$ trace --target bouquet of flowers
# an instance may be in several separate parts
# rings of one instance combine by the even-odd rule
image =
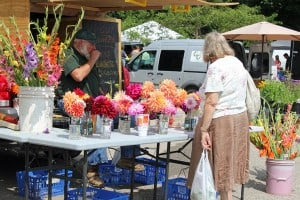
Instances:
[[[139,99],[141,96],[142,88],[141,84],[136,83],[132,83],[127,86],[129,87],[127,87],[125,92],[126,94],[127,95],[133,99],[134,101],[139,100]]]
[[[186,112],[184,113],[187,113],[191,111],[199,108],[201,100],[200,97],[199,93],[195,92],[193,93],[188,94],[186,98],[181,106],[182,110]]]
[[[250,141],[259,149],[259,156],[266,156],[270,159],[289,159],[293,160],[297,156],[300,154],[297,152],[296,145],[295,141],[297,137],[296,133],[298,128],[297,122],[298,118],[297,114],[291,111],[292,106],[289,104],[287,110],[285,114],[281,114],[278,109],[273,120],[273,114],[271,113],[269,118],[265,111],[266,110],[262,110],[256,121],[256,125],[261,126],[265,129],[261,132],[251,133],[250,137]]]
[[[74,91],[74,93],[80,97],[85,103],[86,104],[85,111],[87,112],[92,110],[93,101],[94,101],[93,97],[90,96],[79,88],[75,88]]]
[[[83,116],[85,107],[86,105],[84,101],[74,92],[68,91],[70,92],[66,92],[64,96],[63,95],[64,108],[67,113],[72,117],[77,118],[79,118]]]
[[[14,18],[11,18],[11,22],[16,29],[13,31],[8,28],[4,22],[0,21],[0,74],[5,75],[10,82],[14,82],[21,86],[31,86],[35,87],[48,86],[57,86],[62,70],[62,64],[65,56],[64,52],[69,46],[72,39],[79,28],[84,15],[83,9],[80,17],[71,34],[66,33],[66,37],[63,43],[58,37],[58,32],[62,16],[64,6],[62,4],[53,8],[53,13],[55,21],[52,30],[48,30],[48,8],[46,8],[45,17],[43,21],[43,25],[41,27],[39,21],[31,22],[26,35],[20,32]],[[31,28],[38,32],[36,36],[29,30]],[[11,34],[14,32],[15,35]]]
[[[116,108],[118,112],[122,115],[126,115],[130,113],[127,112],[129,111],[129,107],[131,106],[134,101],[133,100],[130,96],[126,95],[124,91],[120,91],[116,93],[113,99],[115,102]]]
[[[92,114],[100,115],[106,117],[113,119],[114,118],[117,116],[117,111],[115,103],[108,97],[106,96],[100,95],[95,98],[92,107]]]

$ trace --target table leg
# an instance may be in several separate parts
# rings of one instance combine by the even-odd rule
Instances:
[[[244,184],[242,184],[241,189],[241,200],[244,200]]]
[[[68,184],[69,182],[67,178],[68,176],[68,170],[67,168],[63,169],[65,170],[64,177],[65,178],[64,181],[64,200],[67,200],[68,198]],[[65,149],[64,154],[66,165],[67,167],[69,164],[69,152],[70,151],[66,150]]]
[[[134,144],[132,147],[132,156],[131,160],[132,158],[131,165],[131,179],[130,194],[130,200],[133,200],[134,188],[134,184],[135,184],[134,180],[135,174],[134,168],[135,170],[135,159],[136,153],[135,155],[136,147]]]
[[[82,174],[83,186],[83,200],[86,200],[86,193],[88,180],[87,179],[87,164],[88,166],[87,159],[87,152],[88,151],[84,150],[84,162]]]
[[[52,149],[50,146],[48,149],[48,168],[49,166],[48,173],[48,200],[51,200],[52,198],[52,168],[53,154]]]
[[[159,157],[160,143],[157,143],[156,151],[156,155],[155,168],[154,184],[154,189],[153,200],[156,200],[157,196],[157,183],[158,177],[157,179],[158,175],[158,173],[159,159],[158,161]]]
[[[166,200],[167,200],[168,196],[168,181],[169,167],[170,151],[170,142],[168,142],[167,145],[166,163],[166,167],[165,169],[166,173],[165,175],[164,190],[163,199]]]
[[[29,173],[28,175],[29,171],[29,146],[28,144],[24,144],[25,148],[25,199],[28,200],[29,198]]]

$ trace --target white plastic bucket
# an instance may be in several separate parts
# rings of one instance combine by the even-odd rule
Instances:
[[[54,102],[54,87],[31,87],[21,86],[19,89],[18,99],[19,97],[19,118],[20,130],[22,131],[41,132],[52,129],[52,121]]]

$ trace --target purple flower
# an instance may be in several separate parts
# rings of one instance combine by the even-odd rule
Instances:
[[[30,74],[33,69],[37,67],[38,63],[38,57],[36,52],[32,43],[31,42],[27,44],[25,50],[25,57],[26,63],[24,67],[24,74],[25,78],[29,77]]]

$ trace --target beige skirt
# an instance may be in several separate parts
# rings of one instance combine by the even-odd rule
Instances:
[[[226,116],[214,119],[213,119],[209,128],[209,132],[212,142],[212,149],[209,153],[210,160],[214,177],[216,190],[219,191],[228,191],[232,190],[235,183],[240,184],[247,182],[249,175],[249,124],[247,114],[248,113],[244,112],[239,114]],[[193,143],[191,160],[187,185],[191,187],[195,172],[201,156],[202,151],[200,126],[201,128],[201,122],[197,126]]]

